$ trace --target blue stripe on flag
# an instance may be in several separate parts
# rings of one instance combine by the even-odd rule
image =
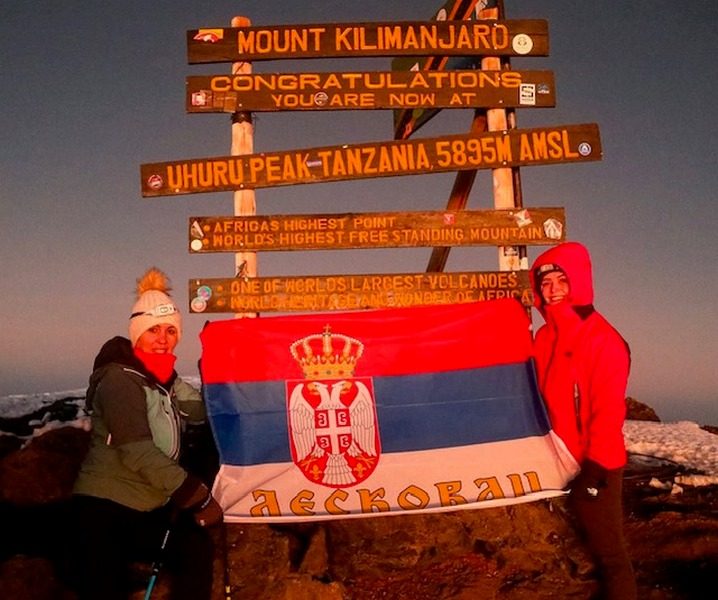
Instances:
[[[383,453],[402,452],[503,441],[547,434],[550,426],[537,390],[532,361],[451,372],[414,374],[409,376],[373,377],[374,394]],[[284,381],[265,381],[205,385],[205,396],[223,464],[248,465],[291,461],[286,406],[286,386]]]

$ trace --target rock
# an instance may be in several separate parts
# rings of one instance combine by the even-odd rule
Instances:
[[[0,435],[0,458],[10,453],[20,449],[23,444],[23,440],[14,436],[8,435]]]
[[[299,574],[305,574],[317,580],[323,580],[327,578],[329,570],[329,549],[327,543],[326,529],[318,526],[312,534],[298,570]]]
[[[76,600],[76,595],[70,591],[57,579],[53,565],[46,559],[39,557],[16,556],[0,564],[0,597],[7,600]]]
[[[626,506],[625,527],[627,542],[636,571],[640,596],[653,600],[690,600],[707,598],[706,590],[714,588],[715,574],[718,569],[718,486],[704,486],[697,488],[686,488],[685,492],[677,496],[671,494],[670,490],[660,490],[643,485],[638,480],[630,479],[624,483]]]
[[[660,422],[660,419],[653,409],[649,406],[638,401],[631,397],[626,397],[627,413],[626,418],[632,420]]]
[[[284,579],[277,581],[264,590],[257,596],[247,596],[248,598],[255,597],[259,600],[344,600],[346,599],[344,587],[340,584],[331,582],[327,583],[319,582],[306,575],[292,575]]]
[[[89,447],[89,433],[85,430],[72,427],[61,427],[34,438],[28,445],[17,451],[9,453],[0,460],[0,502],[4,501],[19,506],[36,506],[69,499],[72,491],[72,486],[83,458]]]
[[[84,414],[84,396],[68,396],[54,401],[29,413],[16,417],[0,417],[0,431],[21,437],[32,436],[36,429],[49,422],[59,422],[64,423],[69,422]]]
[[[341,520],[304,525],[226,524],[231,588],[238,597],[269,599],[339,598],[368,600],[390,598],[398,600],[445,599],[477,597],[528,598],[555,598],[555,589],[562,589],[566,598],[587,598],[597,587],[592,564],[563,509],[563,500],[533,502],[507,507],[421,515],[407,515]]]

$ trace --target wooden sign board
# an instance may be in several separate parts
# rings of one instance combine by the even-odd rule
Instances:
[[[192,113],[253,111],[285,111],[423,108],[555,107],[555,94],[553,73],[549,71],[496,71],[465,70],[418,72],[408,71],[368,72],[243,74],[186,77],[186,111]]]
[[[142,196],[147,197],[236,190],[299,184],[455,171],[538,165],[601,160],[602,154],[598,124],[582,124],[530,129],[520,129],[429,138],[315,148],[141,165]]]
[[[500,21],[427,21],[321,24],[240,27],[236,28],[207,28],[188,30],[187,35],[188,60],[189,64],[284,59],[389,56],[546,56],[548,52],[548,25],[546,20],[506,20]]]
[[[190,311],[194,314],[212,312],[243,313],[350,310],[473,302],[510,297],[517,298],[526,307],[533,305],[528,271],[424,273],[246,278],[212,279],[194,279],[189,282]]]
[[[189,249],[191,253],[306,250],[466,246],[543,245],[560,243],[565,240],[565,212],[563,208],[524,208],[518,209],[475,211],[455,211],[322,214],[227,217],[192,217],[189,221]]]

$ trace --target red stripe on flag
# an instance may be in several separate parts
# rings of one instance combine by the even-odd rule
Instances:
[[[354,377],[404,375],[414,373],[438,372],[524,362],[532,356],[532,340],[528,313],[516,299],[503,299],[471,303],[376,310],[345,313],[331,313],[217,321],[208,324],[202,332],[202,375],[205,383],[298,379],[305,379],[303,371],[290,352],[292,344],[309,336],[321,334],[328,325],[332,334],[340,334],[357,340],[364,346],[354,373]]]

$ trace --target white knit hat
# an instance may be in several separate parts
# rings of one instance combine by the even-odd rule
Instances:
[[[181,316],[177,307],[168,294],[171,289],[168,278],[161,270],[152,267],[142,277],[137,280],[137,300],[132,309],[129,325],[129,334],[132,347],[135,347],[138,338],[147,330],[157,324],[169,324],[176,327],[178,334],[178,342],[181,336]]]

